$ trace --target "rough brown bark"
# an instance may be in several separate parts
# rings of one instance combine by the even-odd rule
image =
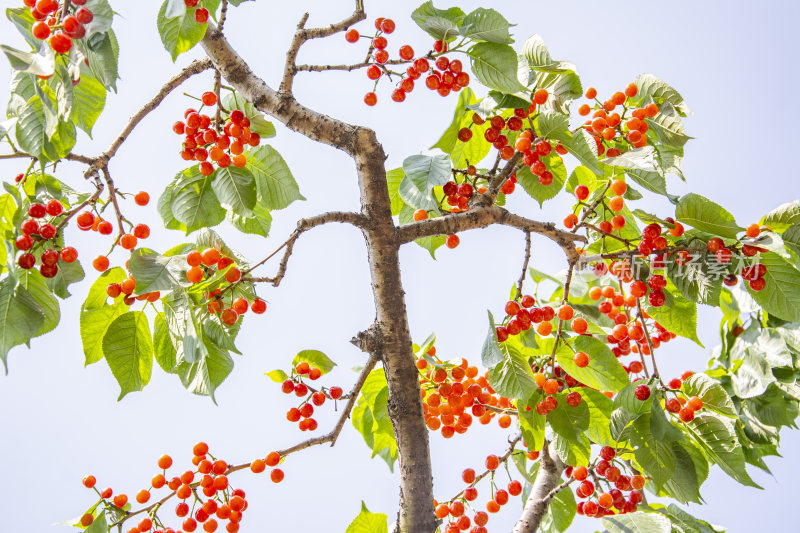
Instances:
[[[365,220],[362,230],[366,239],[376,313],[375,323],[370,327],[363,345],[383,362],[389,388],[389,413],[393,424],[398,447],[401,478],[398,530],[402,532],[434,532],[436,527],[433,505],[432,474],[427,429],[423,415],[421,397],[408,323],[399,263],[399,247],[402,243],[397,236],[392,217],[384,164],[386,156],[373,131],[345,123],[302,106],[288,92],[280,93],[275,91],[253,73],[245,62],[232,48],[223,35],[211,25],[201,44],[216,67],[230,84],[247,100],[291,129],[319,142],[335,147],[349,154],[355,160],[361,198],[362,214]]]
[[[534,533],[538,528],[546,512],[550,502],[557,492],[565,465],[547,443],[541,453],[540,467],[521,516],[511,533]]]

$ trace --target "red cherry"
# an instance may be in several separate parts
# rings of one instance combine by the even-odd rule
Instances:
[[[76,11],[75,16],[81,24],[89,24],[93,19],[93,14],[91,10],[87,8],[82,7]]]
[[[72,47],[72,39],[63,32],[59,31],[54,34],[50,39],[49,42],[51,46],[56,53],[65,53],[69,52]]]
[[[195,12],[195,19],[198,24],[204,24],[208,21],[209,17],[209,11],[205,8],[198,8]]]
[[[64,247],[61,252],[61,259],[66,263],[70,263],[74,262],[77,258],[77,250],[73,247]]]
[[[650,397],[651,393],[650,388],[646,385],[640,385],[635,388],[635,396],[638,400],[642,401],[646,401]]]
[[[23,253],[18,259],[18,263],[21,268],[26,269],[31,269],[35,264],[36,260],[34,255],[30,253]]]
[[[345,38],[347,42],[354,43],[358,41],[360,37],[360,36],[359,32],[355,29],[349,29],[345,34]]]
[[[55,217],[60,215],[63,211],[63,204],[59,201],[55,199],[50,199],[46,205],[46,212],[51,216]]]

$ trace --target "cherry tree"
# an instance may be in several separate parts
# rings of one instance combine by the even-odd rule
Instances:
[[[238,531],[248,509],[246,470],[280,484],[286,474],[285,458],[313,446],[332,444],[352,425],[375,455],[400,470],[399,513],[391,520],[364,507],[347,530],[412,532],[483,532],[513,496],[525,502],[514,532],[567,531],[576,514],[597,518],[606,531],[719,531],[676,504],[702,503],[699,490],[714,464],[739,484],[756,486],[745,465],[766,469],[763,457],[777,454],[781,427],[794,426],[800,407],[800,351],[800,201],[784,204],[744,227],[721,205],[697,194],[671,195],[666,180],[682,177],[687,104],[677,90],[654,75],[644,73],[609,96],[583,85],[572,62],[554,59],[540,36],[512,40],[512,24],[496,9],[442,9],[427,1],[410,14],[420,31],[419,44],[389,47],[398,20],[369,18],[362,0],[347,18],[322,27],[309,27],[307,14],[298,22],[277,87],[264,81],[225,37],[225,22],[245,0],[165,0],[155,15],[163,46],[173,59],[197,47],[206,56],[176,73],[139,110],[98,156],[79,152],[78,130],[90,134],[118,80],[119,45],[114,33],[114,11],[107,0],[26,0],[5,12],[28,45],[1,45],[11,67],[11,98],[0,131],[4,149],[0,159],[19,161],[19,171],[0,197],[0,223],[5,264],[0,267],[0,354],[5,365],[10,350],[55,329],[70,286],[92,273],[95,278],[80,310],[80,337],[87,364],[105,360],[120,388],[119,400],[149,384],[154,362],[191,392],[211,397],[232,371],[237,333],[268,310],[262,293],[288,276],[293,247],[306,233],[326,224],[346,224],[363,234],[376,316],[349,340],[366,355],[355,381],[345,388],[322,379],[336,363],[320,350],[304,350],[267,376],[296,401],[285,417],[310,437],[282,450],[254,449],[251,461],[229,463],[202,441],[189,454],[193,467],[181,473],[167,454],[158,460],[152,479],[131,496],[98,487],[92,474],[82,480],[93,496],[74,524],[90,532]],[[433,255],[458,247],[465,232],[495,225],[518,229],[525,252],[519,276],[488,314],[485,340],[473,362],[437,352],[435,338],[411,339],[399,257],[401,246],[420,245]],[[404,101],[411,91],[428,92],[454,108],[453,120],[430,152],[407,156],[399,168],[389,168],[377,131],[319,113],[295,98],[294,86],[299,73],[362,72],[370,82],[363,100],[367,109]],[[351,157],[360,194],[360,210],[328,212],[301,219],[280,246],[253,263],[212,230],[224,222],[238,232],[266,237],[278,212],[303,197],[285,159],[265,141],[277,133],[271,121]],[[145,247],[151,227],[133,223],[129,210],[150,203],[150,194],[113,179],[114,159],[142,120],[166,120],[152,113],[188,79],[207,76],[209,86],[173,124],[171,141],[186,164],[156,200],[164,230],[174,230],[174,246],[162,252]],[[499,426],[497,445],[480,469],[465,468],[458,494],[435,494],[428,432],[455,439],[475,424]],[[697,304],[721,309],[720,342],[708,367],[669,377],[658,372],[658,349],[678,336],[697,342]],[[345,38],[364,59],[360,63],[298,64],[298,52],[308,41]],[[570,211],[539,221],[511,209],[516,195],[527,195],[542,205],[560,195],[573,199]],[[550,240],[563,251],[564,272],[548,274],[530,266],[533,241]],[[110,243],[108,253],[85,259],[68,240],[72,229],[96,233]],[[635,206],[647,194],[668,199],[670,211],[650,214]],[[59,169],[63,161],[83,165],[83,181],[66,181]],[[339,415],[333,427],[320,427],[314,413],[335,405]],[[494,475],[503,467],[516,472],[507,484]],[[646,493],[675,503],[648,503]]]

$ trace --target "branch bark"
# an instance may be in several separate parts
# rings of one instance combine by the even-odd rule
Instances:
[[[389,388],[389,414],[393,424],[398,449],[401,480],[398,531],[420,533],[436,531],[436,520],[433,511],[433,492],[428,433],[423,414],[418,374],[414,359],[399,265],[399,241],[394,226],[384,164],[387,156],[372,130],[348,124],[314,111],[298,103],[289,91],[277,92],[256,76],[212,23],[201,44],[216,67],[233,87],[258,109],[312,140],[335,147],[350,155],[355,162],[360,192],[361,210],[365,223],[362,229],[366,241],[376,315],[367,346],[371,347],[371,353],[382,360]]]
[[[492,207],[474,207],[467,211],[412,223],[401,226],[397,229],[398,239],[401,243],[407,243],[419,238],[431,236],[452,234],[462,231],[486,227],[493,224],[498,224],[517,228],[525,232],[540,234],[552,240],[561,246],[571,263],[578,260],[578,254],[575,248],[575,242],[586,242],[586,237],[557,229],[555,223],[544,223],[528,219],[512,213],[501,207]]]
[[[550,502],[557,493],[559,488],[563,488],[567,485],[560,486],[561,476],[565,466],[556,453],[552,452],[549,443],[545,443],[541,456],[541,464],[529,496],[520,518],[511,533],[532,533],[536,532],[546,512]]]

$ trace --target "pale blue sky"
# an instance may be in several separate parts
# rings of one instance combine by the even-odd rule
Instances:
[[[287,366],[296,352],[308,348],[322,349],[341,364],[326,380],[348,389],[355,375],[348,369],[365,360],[347,341],[374,317],[361,235],[347,227],[333,226],[314,230],[299,241],[281,289],[262,289],[270,310],[261,317],[246,316],[234,372],[218,391],[219,406],[184,392],[177,379],[155,369],[151,385],[117,403],[118,388],[104,362],[84,369],[76,314],[89,283],[74,286],[75,297],[63,305],[60,329],[10,353],[8,377],[0,377],[0,455],[5,458],[1,495],[4,531],[50,531],[49,524],[81,514],[94,500],[79,481],[87,473],[131,496],[155,474],[157,457],[167,452],[185,466],[195,441],[207,440],[217,454],[233,462],[248,460],[305,437],[283,418],[290,401],[262,373]],[[512,1],[462,2],[464,9],[490,4],[519,25],[513,29],[519,43],[539,32],[555,58],[575,62],[585,85],[596,85],[601,95],[622,89],[641,72],[652,72],[678,88],[695,114],[685,120],[688,133],[697,138],[686,147],[685,173],[689,183],[670,182],[672,193],[698,192],[728,207],[741,225],[751,223],[776,205],[800,197],[795,158],[800,141],[798,107],[792,103],[800,81],[796,70],[800,5],[794,2],[753,2]],[[412,334],[419,340],[436,330],[439,354],[478,361],[487,308],[499,311],[521,264],[523,240],[515,230],[497,229],[463,234],[459,249],[439,251],[439,261],[433,263],[426,252],[411,245],[401,252]],[[364,499],[371,510],[395,514],[397,495],[396,479],[381,461],[372,461],[361,438],[348,423],[335,449],[320,446],[290,457],[285,464],[286,480],[279,486],[245,472],[235,478],[250,500],[242,530],[343,531]],[[295,85],[299,100],[322,111],[376,128],[393,165],[431,145],[449,122],[455,100],[419,89],[402,104],[389,103],[387,86],[377,109],[367,109],[360,100],[370,86],[363,73],[300,75]],[[272,143],[284,155],[308,200],[277,213],[268,243],[223,230],[228,242],[256,261],[285,239],[298,218],[334,209],[357,209],[358,196],[352,163],[343,155],[280,128]],[[154,26],[158,2],[111,2],[120,15],[114,24],[122,46],[120,94],[112,96],[91,140],[82,137],[76,151],[91,155],[103,150],[131,114],[177,69],[161,46]],[[690,509],[698,516],[727,526],[730,532],[791,531],[796,515],[790,490],[800,472],[799,433],[784,432],[784,459],[769,458],[775,477],[750,469],[763,491],[741,487],[715,467],[702,492],[709,505]],[[273,84],[280,76],[284,51],[302,11],[310,10],[310,24],[326,24],[351,12],[353,3],[344,0],[282,3],[259,1],[231,11],[228,26],[230,39],[257,72]],[[178,92],[140,126],[111,164],[118,186],[126,191],[149,190],[154,200],[182,164],[170,126],[192,102]],[[506,435],[495,426],[475,429],[448,442],[432,434],[436,495],[447,498],[460,488],[460,470],[481,465],[486,454],[504,451]],[[390,16],[399,26],[390,39],[391,51],[407,41],[420,51],[431,43],[407,16],[417,3],[366,0],[369,17]],[[706,367],[707,352],[686,341],[675,341],[660,355],[665,374]],[[301,62],[361,61],[364,50],[337,37],[302,49]],[[568,202],[562,199],[545,204],[545,209],[516,193],[509,207],[532,218],[562,220]],[[563,266],[557,249],[536,241],[531,266],[553,272]],[[69,233],[85,260],[108,246],[95,235]],[[700,337],[709,349],[716,343],[717,314],[702,311]],[[508,531],[521,508],[516,501],[490,522],[491,531]],[[162,250],[182,240],[179,233],[156,230],[146,245]],[[132,218],[156,225],[155,201],[147,208],[126,207]],[[81,168],[64,164],[58,177],[79,187]],[[194,79],[185,89],[197,95],[211,85],[211,77]],[[1,21],[2,42],[20,42],[9,22]],[[648,198],[641,207],[667,215],[669,206]],[[0,171],[6,180],[21,170],[19,164],[1,162]],[[599,523],[577,520],[572,531],[591,532]],[[321,433],[333,424],[334,414],[319,416]],[[0,101],[6,101],[6,83],[1,83]]]

